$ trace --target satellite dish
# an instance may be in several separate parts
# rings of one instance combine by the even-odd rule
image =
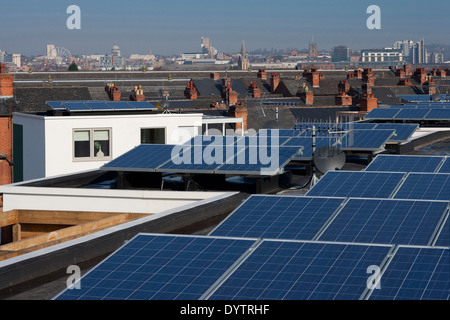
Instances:
[[[346,161],[346,157],[345,153],[341,150],[337,148],[329,146],[325,146],[318,149],[315,153],[313,158],[315,167],[321,172],[325,173],[328,171],[333,171],[342,169]]]
[[[436,93],[436,94],[431,95],[430,100],[433,101],[440,101],[440,94]]]

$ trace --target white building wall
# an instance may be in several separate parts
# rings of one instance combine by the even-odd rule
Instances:
[[[107,116],[51,116],[47,117],[21,114],[14,114],[13,122],[24,126],[24,180],[33,179],[96,169],[141,144],[141,128],[166,128],[166,144],[177,144],[186,142],[191,138],[187,135],[179,135],[182,131],[178,129],[192,128],[191,132],[201,130],[202,122],[202,114],[167,114],[147,115],[141,114],[137,115]],[[111,160],[81,160],[73,158],[73,129],[102,129],[104,128],[111,129]]]
[[[45,121],[43,117],[30,115],[23,117],[17,116],[14,113],[13,122],[15,124],[22,125],[23,129],[23,174],[25,179],[33,179],[43,177],[45,176],[45,142],[46,138],[45,133]]]

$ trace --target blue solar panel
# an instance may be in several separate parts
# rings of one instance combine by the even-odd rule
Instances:
[[[146,101],[130,101],[128,102],[127,102],[130,106],[139,110],[152,110],[157,109],[155,106],[150,103]]]
[[[67,111],[72,112],[89,111],[93,110],[91,108],[85,105],[85,103],[81,102],[68,102],[63,104]]]
[[[92,111],[111,111],[115,109],[109,105],[108,102],[85,102],[84,104],[88,107],[92,109]]]
[[[400,124],[382,123],[384,124],[380,124],[376,125],[376,129],[394,129],[395,131],[395,136],[393,136],[388,140],[391,142],[402,142],[409,141],[413,133],[419,128],[419,124]]]
[[[249,198],[215,229],[210,234],[214,236],[224,236],[262,238],[302,240],[313,240],[314,237],[342,203],[344,199],[340,198],[295,197],[287,196],[266,196],[254,195]]]
[[[440,168],[438,172],[441,173],[450,173],[450,157],[446,157],[445,161],[444,162]]]
[[[398,199],[415,199],[438,200],[445,200],[450,201],[450,174],[415,173],[410,173],[397,192],[394,197]]]
[[[389,198],[397,187],[404,176],[404,173],[386,172],[371,172],[349,171],[329,171],[308,191],[307,196],[314,196],[339,197],[352,197],[375,198]]]
[[[353,300],[359,299],[365,289],[368,276],[367,271],[368,266],[381,264],[391,249],[391,246],[370,246],[311,242],[305,243],[295,241],[291,242],[271,241],[264,240],[251,254],[217,289],[209,299],[228,300]]]
[[[392,120],[399,111],[398,109],[382,108],[377,108],[372,110],[363,118],[365,119],[369,119],[378,120],[376,119],[383,120]]]
[[[199,299],[222,275],[229,268],[254,244],[256,240],[244,239],[229,239],[209,237],[180,236],[140,234],[134,238],[86,274],[81,280],[81,289],[73,290],[66,290],[56,297],[56,300],[151,300],[186,300]]]
[[[402,172],[428,172],[432,173],[436,171],[443,159],[443,157],[435,156],[421,156],[415,155],[411,156],[403,155],[379,155],[366,167],[365,171],[379,171]]]
[[[448,216],[445,222],[444,220],[444,223],[438,235],[435,243],[433,244],[436,246],[450,247],[450,219]]]
[[[447,209],[448,201],[399,200],[385,199],[350,199],[347,203],[318,239],[324,241],[395,244],[412,245],[429,245],[442,218]]]
[[[262,146],[258,147],[249,147],[238,153],[236,153],[234,157],[216,169],[216,173],[227,174],[240,173],[264,175],[271,175],[278,174],[282,168],[286,165],[300,153],[300,148],[286,147],[272,147],[274,146],[267,147]]]
[[[429,113],[425,116],[425,120],[450,120],[450,109],[431,109]]]
[[[160,145],[144,144],[137,147],[108,163],[101,168],[103,170],[109,170],[142,171],[154,171],[157,167],[171,159],[172,151],[175,146],[173,145]]]
[[[395,115],[394,119],[397,120],[423,120],[428,113],[430,112],[430,109],[400,109],[398,113]]]
[[[344,150],[361,150],[376,151],[383,150],[385,146],[386,142],[388,142],[394,134],[396,130],[365,130],[360,129],[356,130],[353,130],[343,137],[341,145],[336,145],[340,148]]]
[[[111,109],[120,111],[121,110],[135,110],[135,107],[132,107],[128,102],[122,101],[113,101],[115,102],[110,101],[106,103],[108,104],[108,105]]]
[[[45,103],[53,110],[65,110],[66,108],[64,107],[62,102],[58,101],[49,101]]]
[[[384,273],[383,273],[379,289],[373,289],[369,298],[371,300],[449,300],[450,296],[450,289],[449,285],[450,273],[450,256],[449,249],[410,247],[399,247]]]

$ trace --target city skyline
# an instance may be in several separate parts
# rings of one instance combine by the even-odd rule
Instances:
[[[427,44],[450,44],[450,37],[446,32],[450,27],[450,22],[445,16],[450,8],[450,3],[438,1],[421,1],[395,2],[383,0],[370,1],[348,0],[343,4],[328,0],[311,2],[287,0],[275,3],[271,1],[262,0],[257,3],[231,0],[226,4],[201,0],[188,4],[178,0],[162,1],[88,1],[84,0],[70,1],[58,1],[54,0],[36,3],[30,0],[23,0],[3,4],[0,28],[7,31],[0,34],[0,49],[25,55],[44,55],[47,43],[65,47],[73,54],[108,54],[114,44],[118,44],[124,57],[134,53],[146,53],[150,48],[156,55],[178,55],[184,52],[198,52],[200,48],[200,37],[208,37],[219,52],[238,53],[243,39],[248,50],[291,48],[307,49],[313,36],[318,50],[331,50],[334,46],[346,45],[355,50],[389,46],[397,40],[419,40],[424,37]],[[381,8],[381,30],[369,30],[365,24],[370,15],[366,13],[367,7],[374,4]],[[70,15],[65,10],[71,5],[78,5],[81,10],[81,30],[69,30],[65,24]]]

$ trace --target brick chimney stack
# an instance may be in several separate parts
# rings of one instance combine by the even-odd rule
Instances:
[[[314,101],[314,94],[312,90],[309,90],[308,86],[305,84],[303,84],[303,89],[299,90],[299,91],[297,94],[297,96],[303,99],[304,99],[306,105],[313,105]]]
[[[109,96],[112,101],[120,101],[121,99],[121,94],[120,90],[117,86],[116,83],[108,83],[105,88]]]
[[[185,96],[189,99],[194,100],[198,98],[198,93],[193,81],[194,80],[190,80],[187,85],[184,92]]]
[[[436,82],[432,79],[429,80],[429,81],[425,83],[424,89],[424,93],[430,95],[436,94],[437,92]]]
[[[416,70],[413,75],[412,77],[418,81],[421,84],[425,83],[427,79],[427,74],[425,68],[416,68]]]
[[[235,130],[241,130],[246,131],[247,129],[247,123],[248,111],[246,106],[241,102],[237,102],[236,104],[230,107],[228,111],[228,115],[229,117],[242,118],[243,120],[243,126],[242,128],[241,123],[236,123],[235,128]]]
[[[260,98],[261,96],[261,91],[257,85],[253,82],[252,81],[249,87],[249,92],[253,98]]]
[[[135,88],[131,91],[130,98],[131,101],[145,101],[145,96],[143,92],[142,86],[141,85],[133,87]]]
[[[352,97],[347,95],[347,93],[350,89],[350,85],[348,84],[347,80],[341,80],[338,85],[338,95],[336,95],[335,100],[335,104],[341,106],[345,106],[352,105]]]
[[[324,78],[323,73],[320,72],[315,68],[311,69],[307,69],[303,74],[304,77],[306,77],[307,81],[310,82],[313,87],[319,87],[320,81],[320,80]]]
[[[362,78],[363,82],[371,84],[373,86],[374,86],[375,76],[372,68],[365,68],[362,74]]]
[[[257,74],[257,77],[263,80],[266,80],[267,78],[267,73],[265,69],[260,69]]]
[[[14,80],[14,76],[11,74],[6,73],[6,68],[4,63],[0,63],[0,97],[6,98],[7,97],[13,97],[14,93],[13,86]]]
[[[372,85],[367,82],[362,85],[363,92],[363,96],[360,99],[360,111],[370,112],[373,109],[378,107],[378,99],[373,95],[372,90]]]
[[[278,73],[272,73],[271,76],[271,93],[274,93],[277,88],[279,84],[280,79],[279,78],[277,74]]]

